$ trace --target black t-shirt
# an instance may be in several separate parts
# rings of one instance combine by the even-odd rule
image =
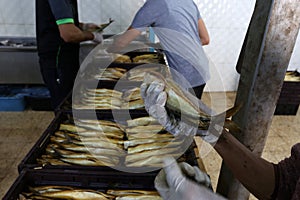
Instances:
[[[77,59],[74,57],[78,57],[79,48],[79,44],[73,43],[68,43],[64,42],[60,35],[58,27],[59,24],[69,23],[73,23],[77,26],[79,26],[77,0],[36,0],[36,32],[38,53],[41,58],[47,58],[48,60],[52,60],[53,63],[49,63],[49,65],[55,64],[57,57],[69,57],[72,59]]]

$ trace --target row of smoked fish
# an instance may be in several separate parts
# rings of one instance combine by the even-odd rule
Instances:
[[[104,80],[113,81],[117,81],[121,79],[131,81],[143,81],[144,74],[148,71],[160,71],[161,69],[160,64],[164,64],[163,59],[161,54],[157,54],[155,53],[151,54],[145,54],[137,56],[132,58],[127,55],[121,55],[117,54],[111,66],[105,67],[99,67],[99,63],[96,62],[85,69],[86,71],[85,78],[89,79]]]
[[[285,75],[284,81],[300,82],[300,73],[296,70],[294,71],[287,71]]]
[[[78,109],[95,109],[99,110],[122,109],[137,109],[144,108],[144,102],[140,94],[140,87],[132,87],[134,88],[124,89],[120,91],[113,89],[101,88],[93,89],[87,88],[81,89],[84,91],[79,95],[75,96],[75,99],[73,104],[73,108]]]
[[[112,167],[116,166],[137,167],[160,167],[163,157],[167,155],[170,156],[178,157],[183,153],[181,147],[183,141],[164,130],[162,126],[157,121],[151,117],[142,117],[128,120],[125,124],[117,123],[113,121],[105,120],[75,120],[75,123],[69,122],[61,123],[59,127],[51,137],[50,142],[47,147],[44,155],[37,159],[38,163],[42,165],[71,165],[94,166],[108,166]]]
[[[99,191],[95,190],[78,188],[67,186],[38,186],[36,187],[28,187],[28,191],[23,193],[19,195],[19,200],[43,200],[41,199],[48,200],[53,199],[68,200],[72,199],[73,200],[148,200],[163,200],[156,191],[142,190],[115,190],[111,189],[104,191]]]

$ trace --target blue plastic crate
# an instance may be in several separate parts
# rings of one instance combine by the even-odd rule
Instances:
[[[26,104],[24,98],[24,94],[20,93],[19,94],[1,95],[0,93],[0,111],[24,111],[26,106]]]

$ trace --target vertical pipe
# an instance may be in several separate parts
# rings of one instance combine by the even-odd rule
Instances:
[[[243,107],[233,119],[242,128],[242,134],[237,137],[241,142],[257,155],[261,156],[268,134],[272,119],[281,90],[284,78],[299,30],[300,22],[300,0],[257,0],[255,9],[250,26],[246,45],[244,45],[244,56],[242,61],[241,74],[239,85],[237,93],[236,104],[243,103]],[[249,198],[249,193],[237,180],[233,179],[232,174],[223,162],[217,191],[230,199],[236,199],[240,200]]]

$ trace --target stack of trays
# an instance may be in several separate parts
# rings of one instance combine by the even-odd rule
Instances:
[[[154,178],[162,167],[162,159],[166,156],[174,156],[178,162],[186,162],[194,166],[197,165],[204,170],[201,160],[198,156],[198,150],[192,138],[178,138],[164,130],[162,126],[145,111],[139,89],[144,77],[143,71],[156,70],[168,76],[166,67],[158,67],[157,63],[165,64],[163,55],[152,52],[131,52],[115,60],[105,71],[101,71],[102,76],[92,76],[93,66],[84,75],[84,80],[80,85],[76,85],[79,92],[75,95],[70,93],[57,109],[55,118],[18,166],[19,176],[4,198],[6,200],[13,200],[25,198],[31,198],[35,195],[50,190],[69,195],[83,193],[95,195],[101,199],[122,199],[121,193],[128,195],[153,195],[151,199],[160,199],[154,188]],[[36,198],[40,199],[50,196],[43,195]],[[141,66],[146,63],[152,63],[145,66]],[[100,197],[96,195],[104,195],[105,198]],[[55,197],[59,199],[60,195]]]
[[[138,93],[137,89],[143,81],[144,76],[147,71],[157,71],[164,74],[168,74],[168,68],[166,67],[163,54],[155,52],[130,52],[126,54],[116,58],[116,60],[107,66],[99,60],[96,59],[87,64],[77,80],[80,83],[76,85],[76,90],[79,95],[75,94],[75,109],[89,109],[91,103],[94,103],[90,98],[95,96],[99,101],[95,102],[98,107],[94,108],[100,110],[107,109],[108,106],[104,99],[99,97],[100,93],[110,94],[110,90],[115,90],[125,96],[122,100],[126,100],[126,93],[132,95],[128,90],[133,90],[130,92]],[[122,106],[122,102],[120,102],[120,95],[115,94],[113,100],[111,101],[112,105],[109,109],[134,109],[140,106],[141,102],[141,99],[134,99],[134,102],[130,102],[127,107]],[[68,96],[56,110],[57,112],[61,110],[72,110],[72,93],[68,95]],[[105,105],[101,107],[99,104]],[[133,103],[133,106],[129,105]]]

